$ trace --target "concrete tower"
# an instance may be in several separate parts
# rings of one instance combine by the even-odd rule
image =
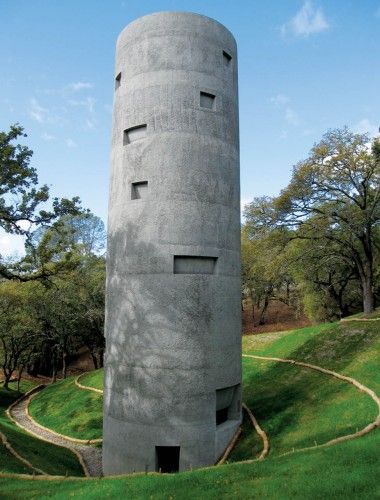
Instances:
[[[229,443],[241,421],[240,217],[237,56],[235,39],[226,28],[212,19],[197,14],[164,12],[145,16],[130,24],[117,40],[108,234],[103,464],[104,474],[116,474],[134,471],[166,471],[185,470],[215,463]]]

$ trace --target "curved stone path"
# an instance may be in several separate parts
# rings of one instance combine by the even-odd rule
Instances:
[[[68,448],[77,456],[82,466],[86,476],[98,477],[102,475],[102,457],[101,450],[90,445],[76,443],[71,440],[39,426],[29,417],[27,409],[32,395],[27,394],[10,406],[7,413],[12,420],[21,428],[27,432],[40,439],[62,447]],[[40,390],[44,389],[41,386]]]

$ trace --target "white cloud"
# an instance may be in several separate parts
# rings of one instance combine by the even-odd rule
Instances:
[[[95,124],[96,124],[94,120],[92,120],[86,119],[85,125],[86,123],[86,128],[90,129],[94,129],[95,128]]]
[[[285,110],[285,118],[288,123],[294,126],[298,125],[299,123],[299,119],[298,115],[294,109],[289,106],[287,106]]]
[[[73,149],[71,148],[75,148],[77,147],[77,143],[70,138],[66,139],[66,144],[68,148]]]
[[[30,101],[29,114],[33,119],[40,123],[44,123],[48,121],[49,117],[49,111],[48,109],[41,106],[35,98],[32,98]]]
[[[19,220],[16,224],[19,228],[23,230],[26,230],[30,229],[31,225],[31,222],[27,220]]]
[[[86,99],[82,100],[69,100],[68,103],[69,104],[72,106],[81,106],[87,108],[87,109],[91,114],[94,110],[94,106],[96,101],[95,99],[91,97],[87,97]]]
[[[11,113],[13,113],[15,111],[14,108],[9,99],[3,99],[2,101],[8,108]]]
[[[1,254],[3,257],[7,257],[11,256],[20,257],[25,254],[24,244],[25,238],[19,235],[13,235],[7,233],[1,229],[0,232],[0,244]]]
[[[270,101],[277,107],[281,107],[288,103],[289,103],[289,98],[286,96],[282,94],[277,94],[277,95],[270,98]]]
[[[286,130],[282,130],[280,136],[281,139],[286,139],[288,136],[288,132]]]
[[[306,0],[301,8],[291,20],[281,26],[281,33],[283,36],[292,35],[298,37],[308,37],[309,35],[318,33],[326,30],[329,28],[329,24],[321,8],[315,8],[311,0]]]
[[[92,83],[88,82],[84,82],[78,81],[80,82],[75,82],[68,85],[68,88],[73,91],[76,92],[80,91],[84,89],[91,89],[95,86]]]
[[[282,94],[278,94],[270,98],[270,102],[273,104],[276,109],[280,109],[283,112],[286,122],[293,126],[297,126],[300,122],[298,114],[293,108],[290,104],[290,99],[286,95]]]
[[[365,118],[361,119],[355,126],[354,124],[353,130],[358,133],[367,133],[372,137],[376,137],[380,135],[379,132],[379,127],[373,123],[371,123],[369,119]]]
[[[309,136],[313,134],[313,130],[308,128],[307,128],[303,130],[302,133],[303,136]]]
[[[54,136],[47,133],[48,132],[43,132],[41,136],[41,138],[45,141],[50,141],[56,138]]]

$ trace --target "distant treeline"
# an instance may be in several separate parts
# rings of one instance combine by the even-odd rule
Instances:
[[[372,140],[365,134],[355,134],[345,128],[327,132],[319,143],[314,145],[308,157],[294,166],[292,177],[287,187],[282,190],[279,196],[256,198],[244,208],[245,222],[242,229],[242,263],[243,295],[251,299],[253,314],[259,310],[260,314],[255,318],[257,323],[264,323],[268,305],[271,300],[279,300],[289,305],[299,312],[304,311],[312,321],[330,321],[358,311],[372,312],[380,295],[380,140]]]
[[[79,198],[50,199],[49,188],[45,185],[39,185],[36,169],[30,165],[33,153],[28,147],[18,143],[18,139],[25,136],[22,126],[15,124],[6,132],[0,132],[0,227],[7,233],[23,236],[25,240],[25,256],[21,258],[7,258],[0,254],[0,365],[5,388],[16,372],[20,378],[25,369],[34,374],[41,373],[56,379],[58,369],[66,376],[68,357],[86,345],[91,355],[95,368],[103,364],[104,334],[105,258],[103,254],[105,247],[104,223],[100,219],[81,207]]]

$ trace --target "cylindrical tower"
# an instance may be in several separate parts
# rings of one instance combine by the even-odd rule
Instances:
[[[162,12],[140,18],[123,30],[117,41],[108,232],[103,459],[103,474],[116,474],[137,471],[176,471],[213,464],[221,455],[241,422],[240,210],[237,63],[236,43],[230,32],[218,22],[198,14]]]

